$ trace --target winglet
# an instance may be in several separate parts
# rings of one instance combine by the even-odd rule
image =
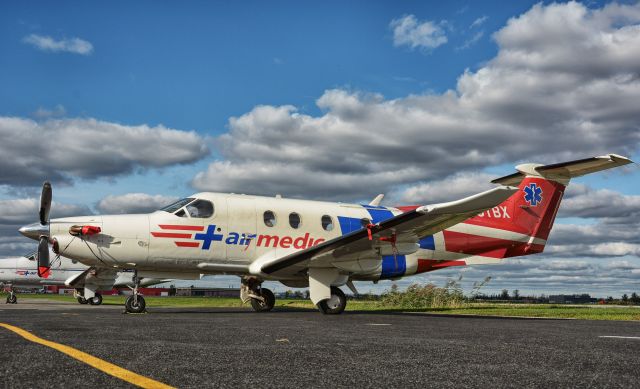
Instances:
[[[379,206],[385,195],[383,194],[379,194],[368,204],[371,206]]]

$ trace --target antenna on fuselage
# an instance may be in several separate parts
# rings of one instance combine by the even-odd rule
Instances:
[[[383,194],[379,194],[368,204],[371,206],[379,206],[385,195]]]

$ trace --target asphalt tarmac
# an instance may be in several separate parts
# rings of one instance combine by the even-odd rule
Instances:
[[[270,313],[255,313],[250,309],[176,309],[148,307],[150,313],[137,315],[122,314],[122,307],[106,306],[95,307],[55,302],[36,302],[23,299],[19,305],[0,305],[0,322],[19,327],[39,337],[75,348],[141,375],[178,388],[212,387],[473,387],[483,388],[510,387],[638,387],[640,380],[640,322],[630,322],[462,317],[409,313],[346,312],[338,316],[324,316],[317,312],[305,310],[276,310]],[[134,387],[129,383],[114,377],[50,348],[31,342],[4,328],[0,328],[0,388],[101,387]]]

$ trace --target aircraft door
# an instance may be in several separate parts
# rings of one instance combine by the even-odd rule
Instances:
[[[228,260],[234,262],[250,262],[254,259],[256,250],[256,212],[255,203],[252,198],[247,198],[231,196],[227,198],[227,205],[228,227],[225,239]]]

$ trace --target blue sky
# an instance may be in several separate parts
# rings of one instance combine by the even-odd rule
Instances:
[[[363,200],[385,191],[396,202],[427,201],[407,195],[406,189],[431,181],[444,182],[457,174],[505,176],[521,161],[548,163],[613,151],[639,159],[637,138],[639,118],[625,108],[638,87],[632,78],[624,82],[626,92],[616,94],[613,86],[591,96],[575,83],[574,106],[557,96],[568,86],[559,76],[581,77],[596,86],[639,72],[632,60],[611,58],[611,63],[596,63],[594,52],[575,53],[575,70],[557,70],[576,46],[601,33],[623,33],[624,27],[638,25],[636,1],[621,9],[607,2],[560,3],[524,1],[380,2],[177,2],[11,2],[0,5],[0,118],[19,118],[20,124],[6,124],[5,129],[30,128],[47,148],[59,148],[60,156],[29,148],[28,142],[12,148],[19,155],[41,153],[36,160],[5,161],[0,179],[0,201],[37,198],[38,183],[53,176],[56,200],[68,206],[66,211],[111,209],[103,200],[133,193],[161,196],[157,202],[202,190],[239,191],[330,199]],[[350,104],[357,104],[358,115],[379,110],[392,116],[398,107],[409,110],[419,105],[426,116],[424,129],[402,129],[402,114],[397,114],[386,128],[373,128],[381,119],[360,121],[359,132],[348,138],[366,141],[389,137],[392,147],[361,152],[355,144],[352,157],[331,156],[334,146],[321,134],[348,133],[352,128],[328,128],[323,120],[355,118]],[[640,191],[637,169],[580,178],[582,194],[613,189],[623,204],[633,207]],[[284,147],[276,157],[267,150],[253,157],[244,151],[259,143],[276,149],[310,128],[309,144],[333,163],[288,154]],[[150,145],[168,147],[195,132],[180,148],[185,156],[165,161],[149,152],[140,157],[126,147],[140,140],[134,136],[136,125],[151,128],[145,135]],[[298,166],[326,185],[326,191],[274,178],[282,163]],[[74,162],[87,168],[69,168],[75,148],[65,146],[73,128],[85,126],[106,136],[101,138],[78,131],[84,147],[96,150]],[[591,217],[573,208],[558,222],[570,225],[611,223],[606,216]],[[592,257],[591,261],[637,260],[638,241],[611,238],[611,243],[630,245],[625,255]],[[14,226],[7,222],[0,245],[0,255],[15,253],[26,246],[9,232]],[[423,149],[412,159],[410,145],[393,142],[395,132],[423,141]],[[511,53],[550,53],[548,63],[523,64]],[[514,83],[533,73],[549,84],[542,92],[523,81],[522,95]],[[464,115],[466,130],[436,129],[442,119],[448,122]],[[465,195],[471,188],[449,188],[429,197]],[[434,146],[429,142],[447,130],[459,137]],[[594,118],[589,115],[603,105],[596,96],[617,109]],[[340,184],[342,171],[361,174],[353,184]],[[567,130],[565,139],[556,138],[568,126],[577,127],[589,123],[578,136]],[[396,36],[396,26],[408,22],[410,35]],[[377,171],[398,172],[395,178],[377,179]],[[576,255],[554,254],[555,260],[577,261]],[[613,114],[625,119],[600,130]],[[298,118],[305,127],[284,135]],[[256,164],[273,168],[271,173],[255,173]],[[522,111],[521,97],[532,110],[510,116],[509,112]],[[554,105],[563,105],[561,119],[555,119]],[[114,160],[113,169],[92,168]],[[473,153],[488,154],[484,161],[474,161]],[[533,115],[532,124],[522,120],[522,115]],[[601,76],[603,66],[616,74]],[[460,156],[447,160],[445,150]],[[530,290],[539,291],[544,285],[531,285]],[[619,102],[610,99],[608,93],[621,97]],[[562,19],[579,21],[575,27]],[[116,125],[124,131],[110,134]],[[410,166],[405,175],[398,166]],[[522,37],[528,29],[535,29],[530,36]],[[419,28],[434,29],[430,35]],[[585,93],[591,100],[578,100]]]
[[[215,2],[163,3],[139,1],[104,4],[75,2],[59,4],[28,2],[5,3],[1,17],[3,31],[0,44],[12,54],[2,56],[2,88],[0,104],[5,115],[28,116],[40,107],[63,105],[70,116],[88,116],[116,122],[158,124],[210,134],[224,132],[229,117],[243,114],[258,104],[293,104],[310,113],[316,113],[315,101],[326,88],[343,87],[380,93],[389,99],[427,90],[443,91],[454,86],[457,78],[466,68],[472,68],[496,55],[496,47],[489,34],[504,24],[508,18],[526,10],[536,2],[490,2],[475,5],[464,2],[449,2],[445,5],[427,2],[326,2],[302,5],[298,2],[255,2],[237,3]],[[389,21],[406,14],[414,14],[418,18],[447,22],[450,42],[430,53],[393,47]],[[23,37],[33,33],[51,36],[55,38],[80,37],[92,43],[95,49],[91,55],[84,56],[41,52],[22,42]],[[474,21],[486,16],[481,29],[487,31],[482,39],[467,49],[455,50],[479,30],[469,28]]]

